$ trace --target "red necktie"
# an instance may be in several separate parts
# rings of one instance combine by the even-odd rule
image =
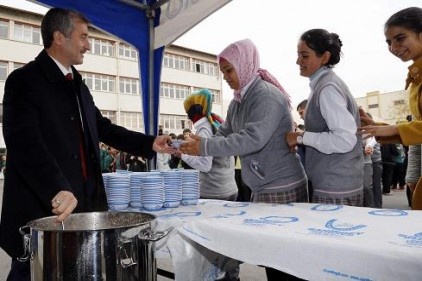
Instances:
[[[86,158],[84,146],[82,126],[80,129],[80,153],[81,161],[82,173],[85,180],[87,179],[87,171]],[[65,77],[67,79],[65,80],[71,81],[73,80],[73,76],[72,73],[67,73]],[[79,101],[78,102],[79,111],[81,112]],[[82,119],[81,122],[82,124]]]
[[[73,80],[73,76],[72,73],[67,73],[65,77],[67,81],[68,80],[70,81]]]

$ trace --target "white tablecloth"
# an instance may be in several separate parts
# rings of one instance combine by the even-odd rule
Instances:
[[[228,257],[251,264],[269,266],[308,280],[416,280],[422,280],[422,211],[389,210],[353,207],[337,205],[323,205],[300,203],[286,205],[254,203],[245,203],[214,200],[200,200],[200,204],[193,206],[182,206],[150,213],[157,215],[158,227],[161,230],[173,225],[176,231],[157,245],[157,257],[161,254],[170,254],[174,264],[176,280],[185,281],[214,280],[220,269],[230,267],[232,262]]]

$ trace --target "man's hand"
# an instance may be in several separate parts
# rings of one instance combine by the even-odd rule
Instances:
[[[65,220],[74,210],[76,207],[78,203],[77,199],[74,197],[73,193],[72,193],[68,191],[61,191],[55,195],[51,201],[52,208],[53,206],[52,212],[57,215],[56,222],[61,222]]]
[[[153,150],[160,153],[164,153],[173,154],[175,151],[169,144],[172,140],[170,136],[166,135],[159,135],[161,136],[157,136],[153,144]]]

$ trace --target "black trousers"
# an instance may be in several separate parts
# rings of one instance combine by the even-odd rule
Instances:
[[[243,181],[241,175],[241,169],[235,169],[235,180],[238,188],[238,192],[237,201],[240,202],[250,202],[251,200],[251,190]]]
[[[30,263],[29,261],[25,262],[20,262],[14,259],[13,258],[11,265],[11,269],[7,278],[7,281],[31,281],[30,270]]]
[[[395,167],[395,164],[393,163],[383,162],[382,165],[383,168],[382,173],[382,178],[383,192],[386,193],[390,193],[393,176]]]
[[[272,268],[266,267],[265,270],[266,270],[267,280],[270,281],[306,281],[303,279],[301,279],[292,275],[277,270]]]

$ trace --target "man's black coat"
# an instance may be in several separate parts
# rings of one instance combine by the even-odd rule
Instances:
[[[99,143],[101,141],[116,148],[132,154],[151,158],[153,154],[152,147],[155,137],[131,131],[111,123],[109,119],[103,117],[94,104],[93,98],[79,73],[73,67],[74,81],[67,81],[62,72],[44,49],[36,59],[23,67],[12,72],[6,81],[3,105],[3,130],[7,151],[7,159],[0,227],[0,246],[13,258],[23,255],[22,237],[17,230],[29,221],[43,217],[52,216],[51,200],[59,191],[66,190],[71,191],[79,202],[74,212],[99,211],[108,210],[100,168]],[[85,153],[87,160],[89,175],[86,182],[82,174],[80,148],[81,138],[84,139]],[[84,133],[81,133],[81,120],[76,96],[79,96]]]

